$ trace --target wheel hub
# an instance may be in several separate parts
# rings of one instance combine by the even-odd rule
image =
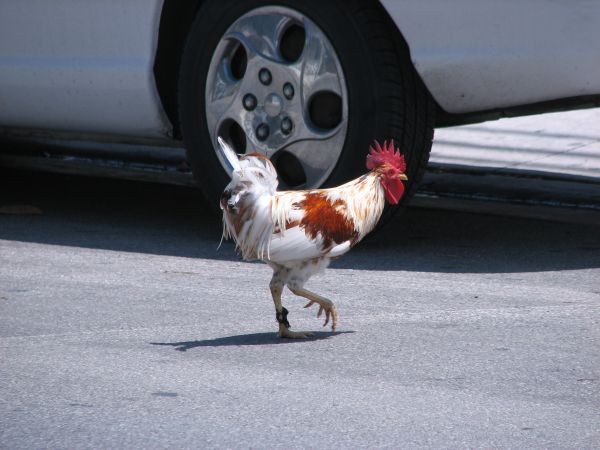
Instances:
[[[264,107],[265,111],[270,117],[274,117],[278,116],[281,112],[283,107],[283,101],[276,93],[270,93],[266,98],[264,102]]]

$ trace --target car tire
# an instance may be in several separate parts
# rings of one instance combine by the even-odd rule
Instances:
[[[340,150],[335,157],[329,157],[328,165],[321,174],[327,178],[314,176],[311,183],[295,185],[291,181],[289,188],[312,188],[337,185],[366,172],[365,157],[373,140],[394,140],[406,158],[408,182],[405,196],[398,206],[386,210],[387,217],[408,202],[424,172],[432,144],[434,121],[434,103],[413,67],[407,46],[391,20],[378,2],[361,0],[337,1],[305,0],[301,1],[281,0],[276,4],[291,17],[302,17],[316,25],[315,30],[320,30],[332,46],[341,66],[338,81],[345,86],[343,102],[346,107],[344,139],[335,141]],[[210,77],[223,65],[215,64],[215,54],[221,55],[225,35],[233,25],[256,13],[257,8],[268,7],[269,2],[258,0],[205,0],[199,9],[188,36],[182,57],[178,96],[181,130],[194,175],[210,204],[217,206],[221,192],[230,179],[214,151],[218,129],[210,129],[211,111],[206,106],[218,91]],[[255,135],[253,142],[249,137],[255,130],[246,125],[236,127],[234,122],[229,142],[246,138],[246,152],[257,150],[260,145]],[[324,147],[323,153],[338,151],[331,140],[313,140],[310,145]],[[235,73],[233,62],[237,54],[226,54],[230,72]],[[296,180],[293,176],[294,165],[284,167],[293,174],[282,178]],[[269,20],[255,19],[257,30]],[[310,123],[305,128],[319,131],[321,127]],[[255,79],[256,90],[264,88]],[[248,117],[248,111],[241,111],[241,117]],[[247,135],[239,138],[239,129]],[[237,109],[247,107],[246,102]],[[266,153],[273,159],[278,156]],[[274,118],[263,114],[269,120]]]

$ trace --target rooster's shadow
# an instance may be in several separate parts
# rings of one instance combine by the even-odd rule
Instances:
[[[230,336],[204,340],[173,342],[151,342],[152,345],[167,346],[173,346],[175,350],[184,352],[193,348],[200,347],[244,346],[269,345],[295,344],[318,341],[326,339],[343,334],[354,333],[354,331],[336,331],[334,332],[314,332],[313,335],[303,339],[287,339],[278,337],[276,333],[258,333]]]

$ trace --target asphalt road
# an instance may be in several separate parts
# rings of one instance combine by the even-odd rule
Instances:
[[[293,328],[318,331],[314,339],[294,342],[275,338],[276,324],[268,287],[270,270],[262,264],[240,262],[229,243],[218,249],[220,220],[210,215],[199,196],[188,188],[15,172],[0,172],[0,301],[0,449],[205,448],[600,448],[600,235],[598,227],[427,209],[411,209],[310,282],[312,289],[335,300],[340,314],[339,332],[332,334],[289,292],[283,297]]]

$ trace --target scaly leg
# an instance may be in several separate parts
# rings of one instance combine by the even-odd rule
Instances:
[[[281,298],[284,284],[281,271],[274,269],[274,273],[270,284],[270,288],[276,311],[276,319],[279,324],[279,336],[283,338],[299,339],[306,338],[313,334],[309,332],[296,332],[290,331],[290,325],[287,319],[288,310],[282,306]]]
[[[297,296],[301,296],[308,299],[309,303],[304,307],[307,308],[316,303],[320,305],[317,317],[320,317],[324,310],[326,314],[326,319],[323,326],[326,326],[331,318],[332,322],[332,331],[335,331],[338,319],[338,314],[335,305],[330,300],[299,286],[292,284],[288,284],[288,288]]]

